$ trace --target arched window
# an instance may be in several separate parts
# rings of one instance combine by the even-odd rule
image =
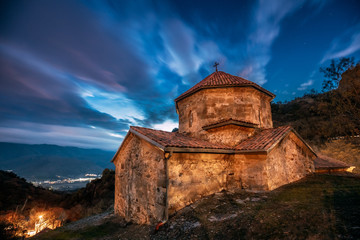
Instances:
[[[193,114],[191,110],[189,113],[189,128],[192,127],[193,121]]]

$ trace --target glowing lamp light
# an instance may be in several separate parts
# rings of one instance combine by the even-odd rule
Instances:
[[[36,235],[37,232],[34,230],[30,231],[27,232],[28,236],[32,236]]]

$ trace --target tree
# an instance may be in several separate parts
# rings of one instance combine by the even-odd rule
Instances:
[[[335,81],[332,82],[336,84],[337,88],[332,91],[328,91],[322,95],[322,103],[319,109],[322,113],[328,115],[328,119],[332,126],[328,129],[334,133],[330,135],[343,136],[354,136],[360,134],[360,62],[355,67],[353,64],[353,60],[349,59],[341,60],[331,63],[330,67],[326,68],[327,75]],[[345,65],[349,66],[348,69],[342,69]],[[337,78],[338,74],[343,71],[341,75]],[[329,72],[328,69],[332,69]]]
[[[322,67],[320,68],[320,72],[324,74],[324,78],[322,89],[323,92],[329,91],[337,88],[341,79],[341,75],[347,70],[354,67],[355,65],[354,57],[348,58],[342,57],[344,58],[336,59],[332,59],[330,65],[330,66],[324,68]]]
[[[342,115],[348,118],[353,125],[351,129],[352,135],[356,135],[360,133],[360,62],[355,67],[351,68],[344,72],[337,91],[339,92],[341,103],[341,107],[340,111]]]

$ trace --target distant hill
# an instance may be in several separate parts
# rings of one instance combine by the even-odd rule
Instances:
[[[105,169],[102,173],[102,177],[90,182],[84,187],[73,193],[58,192],[45,189],[40,187],[36,187],[14,173],[0,170],[0,239],[22,239],[21,237],[25,231],[32,231],[38,221],[38,215],[48,227],[56,221],[63,223],[75,221],[93,214],[98,214],[109,209],[113,209],[115,172],[109,169]]]
[[[70,219],[74,220],[93,214],[99,213],[107,209],[113,205],[114,199],[115,170],[106,169],[101,173],[102,177],[87,183],[86,187],[80,189],[74,192],[70,193],[49,190],[41,187],[37,187],[13,173],[0,170],[0,215],[5,212],[14,211],[18,207],[19,209],[23,208],[24,213],[28,213],[32,208],[41,206],[46,207],[61,207],[65,209],[71,210],[68,216]]]
[[[17,176],[17,175],[13,173],[0,170],[0,192],[1,190],[0,199],[0,213],[4,211],[15,210],[17,206],[22,207],[26,201],[26,208],[30,208],[36,205],[47,205],[53,206],[58,205],[62,200],[65,194],[51,191],[42,188],[36,187],[30,183],[26,182],[26,180]],[[25,200],[28,199],[28,201]]]
[[[314,91],[292,101],[283,103],[272,103],[272,113],[274,126],[291,125],[305,140],[309,142],[316,152],[324,154],[347,163],[352,166],[356,166],[354,172],[360,173],[360,93],[360,63],[356,67],[349,69],[343,73],[337,89],[322,93],[317,93]]]
[[[338,89],[322,93],[315,92],[306,94],[302,97],[289,102],[272,104],[272,111],[274,126],[290,125],[294,127],[297,132],[305,139],[317,144],[323,143],[332,138],[336,138],[340,136],[356,136],[360,134],[360,63],[356,67],[349,69],[342,74]]]
[[[35,180],[56,179],[56,176],[67,177],[75,177],[82,176],[87,173],[95,173],[99,174],[106,168],[114,168],[113,164],[110,162],[115,152],[101,150],[99,149],[86,149],[74,147],[65,147],[54,145],[43,144],[39,145],[34,145],[0,142],[0,169],[5,170],[12,170],[18,175],[30,180]]]
[[[89,216],[94,214],[98,214],[108,209],[113,209],[114,200],[115,184],[115,170],[105,169],[102,173],[102,177],[87,183],[86,187],[80,189],[73,193],[67,195],[61,205],[65,208],[70,209],[69,220],[75,220],[80,219],[86,216]]]

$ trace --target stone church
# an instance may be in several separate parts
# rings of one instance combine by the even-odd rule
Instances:
[[[273,128],[270,103],[276,95],[251,81],[217,70],[175,99],[176,110],[179,116],[179,128],[177,132],[169,132],[140,127],[131,127],[117,152],[112,160],[116,167],[115,192],[115,212],[129,220],[142,224],[153,223],[166,220],[169,215],[203,197],[224,190],[244,189],[254,191],[268,191],[302,178],[308,174],[314,172],[314,162],[316,155],[309,145],[289,126]]]

